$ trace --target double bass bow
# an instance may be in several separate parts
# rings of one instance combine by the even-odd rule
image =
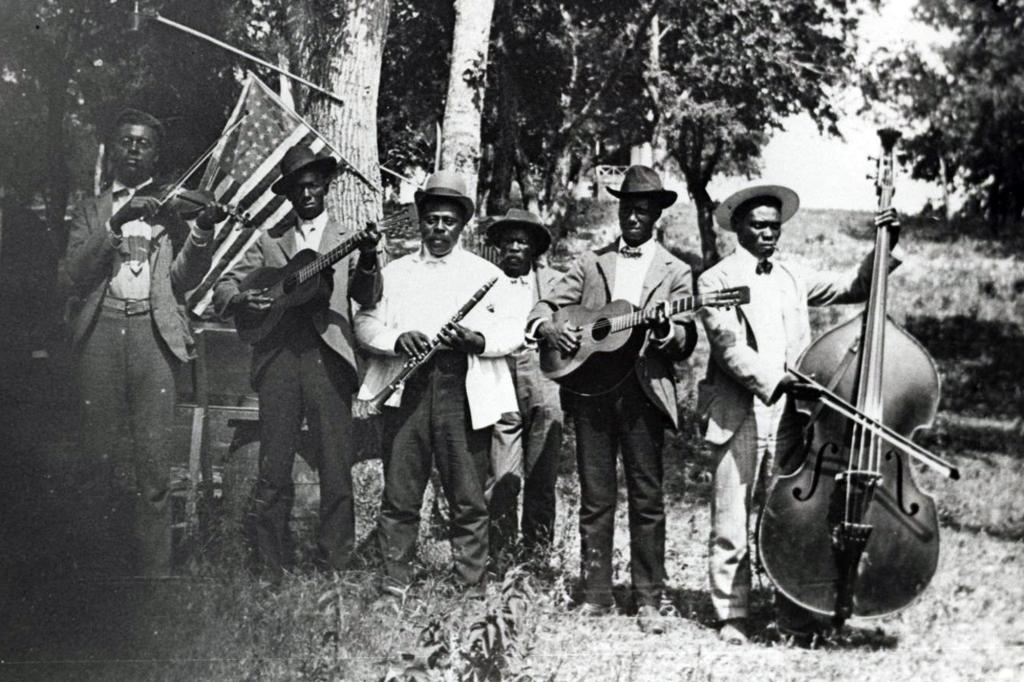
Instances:
[[[960,477],[956,469],[910,440],[916,430],[931,425],[939,403],[939,377],[934,361],[919,342],[887,316],[890,237],[887,226],[880,226],[876,234],[870,293],[863,313],[825,333],[804,351],[791,374],[816,388],[820,400],[807,414],[803,462],[795,471],[778,476],[771,486],[758,523],[758,547],[761,565],[782,595],[811,612],[831,617],[837,628],[851,616],[878,617],[909,605],[925,590],[936,570],[939,548],[939,531],[934,499],[916,487],[909,460],[918,460],[954,479]],[[876,183],[879,210],[889,209],[895,188],[893,150],[901,133],[891,129],[879,130],[883,152],[878,161]]]

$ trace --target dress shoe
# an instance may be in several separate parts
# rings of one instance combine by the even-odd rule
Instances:
[[[721,625],[718,635],[720,640],[728,644],[741,645],[748,643],[749,637],[746,632],[746,619],[739,618],[725,620]]]
[[[662,615],[658,608],[652,605],[644,605],[639,608],[637,615],[637,623],[640,630],[645,634],[663,634],[666,629],[666,617]]]
[[[584,602],[577,610],[578,615],[585,617],[602,617],[610,614],[612,610],[612,605],[605,605],[589,602]]]

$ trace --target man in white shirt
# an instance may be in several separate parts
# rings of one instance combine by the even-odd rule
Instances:
[[[101,554],[120,563],[112,569],[148,576],[167,576],[171,570],[170,464],[175,398],[175,375],[180,365],[192,358],[192,337],[182,302],[185,292],[197,285],[212,261],[212,225],[226,216],[222,207],[214,205],[202,212],[191,229],[177,216],[160,209],[152,177],[164,131],[156,118],[138,110],[126,110],[117,117],[109,147],[114,186],[76,207],[60,277],[71,293],[69,312],[82,417],[82,489],[88,506],[82,510],[85,531],[97,532]],[[134,469],[135,488],[130,490],[120,472]]]
[[[655,170],[644,166],[632,166],[626,173],[620,190],[608,190],[620,200],[618,213],[621,237],[607,247],[581,255],[548,297],[535,305],[527,330],[568,355],[580,346],[580,331],[551,319],[555,310],[577,303],[596,310],[615,300],[624,300],[644,310],[647,329],[644,345],[626,379],[609,393],[588,397],[563,395],[566,410],[573,414],[576,431],[578,472],[581,486],[580,518],[583,603],[579,610],[583,616],[602,616],[614,608],[612,588],[612,559],[615,507],[617,500],[617,451],[621,448],[628,494],[630,537],[630,566],[639,627],[646,633],[663,633],[671,604],[665,598],[665,513],[662,488],[664,428],[679,426],[672,364],[690,356],[697,341],[695,324],[687,318],[668,319],[665,302],[692,294],[691,270],[653,239],[655,225],[663,210],[675,202],[677,193],[664,189]]]
[[[256,492],[258,550],[267,579],[278,583],[288,562],[285,539],[292,501],[292,464],[300,443],[300,430],[304,418],[318,447],[317,467],[320,491],[320,522],[317,535],[318,561],[321,568],[339,570],[349,567],[354,553],[355,517],[351,470],[355,457],[351,405],[358,383],[348,299],[370,306],[380,298],[382,286],[376,251],[379,236],[372,224],[360,241],[358,258],[352,253],[320,275],[320,291],[310,301],[287,310],[273,331],[253,347],[252,382],[260,397],[260,469]],[[271,188],[274,193],[288,197],[294,212],[294,224],[264,233],[236,268],[222,276],[214,288],[214,307],[223,318],[241,314],[260,314],[272,305],[272,299],[254,289],[241,291],[239,285],[246,275],[260,267],[284,267],[304,249],[326,254],[349,235],[349,231],[329,217],[325,203],[327,189],[338,165],[332,157],[315,155],[306,145],[291,148],[280,161],[281,176]]]
[[[386,573],[383,585],[385,595],[397,596],[414,581],[413,567],[423,494],[433,465],[437,467],[451,514],[451,542],[457,580],[475,596],[482,596],[487,557],[489,516],[483,488],[489,473],[490,428],[504,412],[517,410],[515,393],[505,356],[522,345],[523,331],[492,289],[459,324],[449,324],[450,319],[489,279],[502,277],[502,272],[489,262],[462,249],[458,242],[462,229],[473,214],[474,202],[466,195],[465,182],[454,172],[438,171],[415,196],[422,242],[419,250],[388,264],[383,271],[384,291],[379,304],[359,310],[354,323],[358,342],[372,354],[359,397],[368,401],[400,373],[403,363],[428,351],[431,339],[438,335],[444,346],[385,403],[382,420],[385,484],[378,525]]]
[[[555,487],[563,433],[563,416],[558,385],[543,375],[540,369],[538,345],[524,340],[523,345],[507,358],[516,388],[519,411],[505,413],[494,427],[491,449],[493,476],[488,490],[492,522],[491,553],[499,568],[504,564],[503,549],[516,539],[518,524],[518,493],[523,492],[522,529],[522,555],[529,560],[553,542],[556,505]],[[524,328],[530,312],[538,301],[549,296],[562,273],[536,261],[551,245],[551,235],[538,216],[528,211],[512,208],[503,216],[497,218],[486,228],[489,241],[500,249],[499,267],[503,270],[507,298],[520,327]]]
[[[845,273],[818,273],[788,262],[770,260],[776,253],[782,226],[800,207],[796,193],[785,187],[766,185],[746,188],[724,200],[715,213],[720,227],[737,233],[738,246],[735,252],[704,272],[699,279],[699,291],[745,286],[750,288],[751,302],[735,309],[701,309],[700,313],[712,350],[706,379],[700,384],[699,411],[709,420],[705,436],[715,460],[709,563],[712,602],[721,621],[720,638],[734,644],[746,643],[751,574],[748,547],[750,514],[771,476],[798,448],[803,439],[790,396],[803,397],[814,392],[786,372],[811,341],[808,307],[863,301],[869,293],[873,254],[868,254],[857,271]],[[805,639],[819,625],[810,615],[778,595],[779,630]],[[893,245],[899,232],[894,210],[877,213],[875,224],[893,230]],[[893,268],[900,261],[898,253],[893,253]]]

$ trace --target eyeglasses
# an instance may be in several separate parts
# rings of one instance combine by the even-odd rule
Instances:
[[[126,137],[121,138],[119,141],[120,146],[126,149],[131,149],[133,146],[142,151],[147,151],[153,148],[154,146],[153,142],[146,138],[134,137]]]
[[[446,215],[427,215],[422,218],[421,221],[425,226],[432,228],[442,225],[447,229],[455,229],[460,223],[457,217]]]

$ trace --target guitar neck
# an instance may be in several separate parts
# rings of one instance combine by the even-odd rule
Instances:
[[[644,321],[645,314],[647,309],[639,309],[631,313],[610,318],[609,322],[611,323],[612,331],[618,331],[632,328],[641,325]],[[682,297],[674,300],[670,303],[669,310],[669,316],[673,316],[679,313],[692,311],[702,306],[700,295]]]
[[[299,283],[307,281],[311,278],[317,276],[323,271],[351,253],[357,248],[359,240],[364,236],[367,231],[365,228],[352,234],[328,252],[321,255],[296,272]],[[381,221],[379,229],[382,233],[409,220],[407,212],[403,211],[391,216],[386,217]]]
[[[365,229],[357,232],[344,240],[328,252],[320,255],[297,272],[299,283],[304,282],[318,275],[326,269],[330,267],[356,249],[359,239],[366,233]]]

